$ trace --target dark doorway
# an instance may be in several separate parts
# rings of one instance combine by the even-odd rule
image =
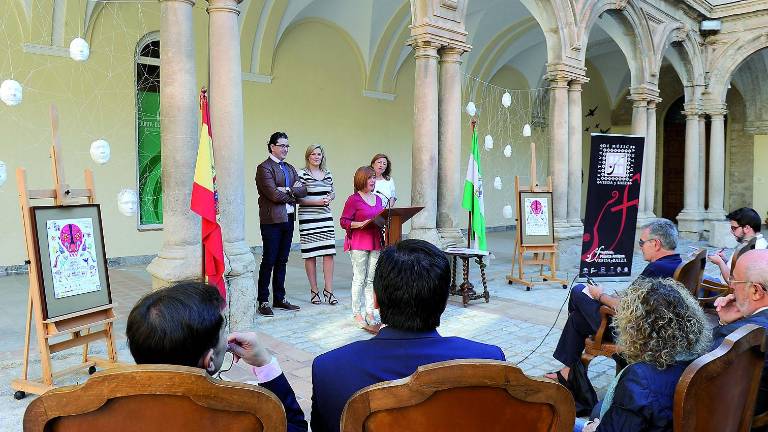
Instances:
[[[664,118],[663,141],[664,150],[662,163],[663,168],[661,186],[662,184],[661,216],[673,221],[683,208],[684,200],[684,171],[686,119],[682,112],[684,108],[684,97],[681,97],[671,105]]]

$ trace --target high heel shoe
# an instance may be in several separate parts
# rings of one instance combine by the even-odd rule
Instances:
[[[330,304],[331,305],[335,305],[339,302],[338,301],[332,292],[325,289],[323,291],[323,296],[326,302]]]
[[[318,291],[310,290],[311,294],[311,297],[310,302],[313,304],[318,305],[322,302]]]

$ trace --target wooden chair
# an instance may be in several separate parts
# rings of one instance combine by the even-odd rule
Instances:
[[[686,368],[676,387],[673,409],[673,425],[675,432],[744,432],[749,431],[752,420],[755,402],[765,358],[765,329],[755,325],[747,324],[727,336],[717,349],[698,358]]]
[[[680,264],[674,272],[673,278],[685,286],[694,298],[698,298],[699,294],[699,290],[706,264],[706,249],[699,249],[692,258]]]
[[[700,304],[704,305],[713,303],[716,298],[726,295],[730,293],[730,287],[725,283],[703,279],[700,284],[700,289],[704,291],[704,297],[700,297],[699,300]],[[746,245],[739,249],[734,256],[731,263],[730,274],[732,275],[737,261],[743,254],[751,250],[755,249],[757,238],[755,237],[748,241]]]
[[[498,431],[549,431],[568,432],[572,431],[575,418],[575,406],[572,396],[566,388],[549,380],[528,377],[518,368],[507,362],[484,360],[453,360],[421,366],[412,376],[402,379],[373,385],[356,392],[347,403],[342,414],[341,427],[342,432],[374,432],[407,431],[411,432],[449,430],[493,432]]]
[[[600,308],[601,323],[595,335],[591,335],[585,339],[585,349],[581,357],[582,363],[587,370],[590,363],[595,357],[602,356],[615,359],[617,373],[625,365],[618,355],[621,350],[617,344],[605,341],[606,331],[609,331],[609,318],[615,315],[614,309],[603,304]]]
[[[24,415],[23,432],[69,432],[94,431],[125,432],[129,431],[164,432],[203,430],[217,431],[287,431],[286,414],[279,399],[268,390],[252,385],[214,380],[202,369],[164,365],[137,365],[111,369],[93,374],[85,384],[54,389],[43,394],[29,405]]]
[[[588,369],[589,364],[595,357],[602,356],[613,358],[616,362],[616,367],[617,373],[625,364],[618,355],[621,350],[619,346],[613,343],[607,343],[604,341],[606,332],[609,325],[609,318],[615,314],[615,310],[603,304],[600,309],[601,323],[596,334],[588,337],[585,341],[585,350],[581,357],[582,364]],[[698,297],[698,291],[706,263],[706,250],[702,249],[697,252],[695,256],[689,260],[680,264],[675,271],[673,278],[687,287],[694,297]]]

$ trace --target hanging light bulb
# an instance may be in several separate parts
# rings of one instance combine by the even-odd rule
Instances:
[[[122,189],[118,194],[117,199],[118,209],[123,215],[128,216],[132,216],[136,215],[138,198],[136,190],[132,189]]]
[[[509,92],[505,92],[502,97],[501,102],[504,107],[509,108],[511,105],[512,100],[511,95]]]
[[[503,151],[504,155],[508,158],[511,157],[512,153],[512,150],[511,145],[506,145]]]
[[[531,135],[531,128],[529,124],[525,124],[523,128],[523,136],[526,137],[530,137]]]
[[[493,139],[491,135],[486,135],[484,141],[484,146],[486,150],[491,150],[493,147]]]
[[[22,101],[23,97],[22,87],[17,81],[9,79],[10,80],[4,80],[0,86],[0,98],[6,105],[11,106],[15,106],[19,105]]]
[[[498,190],[501,190],[503,186],[501,177],[497,176],[494,179],[494,188]]]
[[[6,182],[7,178],[7,168],[5,162],[1,161],[0,162],[0,186],[1,186]]]
[[[93,141],[90,147],[90,155],[93,161],[99,164],[104,164],[108,162],[110,158],[111,152],[110,146],[107,141],[102,139],[97,140]]]
[[[505,205],[502,210],[504,218],[511,219],[513,216],[513,211],[511,205]]]
[[[470,101],[466,106],[465,110],[467,114],[471,117],[475,117],[477,110],[475,105],[474,102]]]
[[[71,41],[69,48],[69,52],[70,58],[76,61],[81,62],[88,60],[90,53],[90,49],[88,43],[83,38],[77,37]]]

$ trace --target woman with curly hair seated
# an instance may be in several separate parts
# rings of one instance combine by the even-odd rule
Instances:
[[[708,350],[711,338],[703,311],[684,286],[672,279],[641,279],[636,280],[622,295],[613,324],[618,343],[623,349],[622,355],[630,364],[619,373],[611,384],[600,406],[600,417],[586,424],[578,418],[574,430],[583,432],[630,431],[672,431],[673,418],[672,412],[675,387],[683,372],[690,362]]]

